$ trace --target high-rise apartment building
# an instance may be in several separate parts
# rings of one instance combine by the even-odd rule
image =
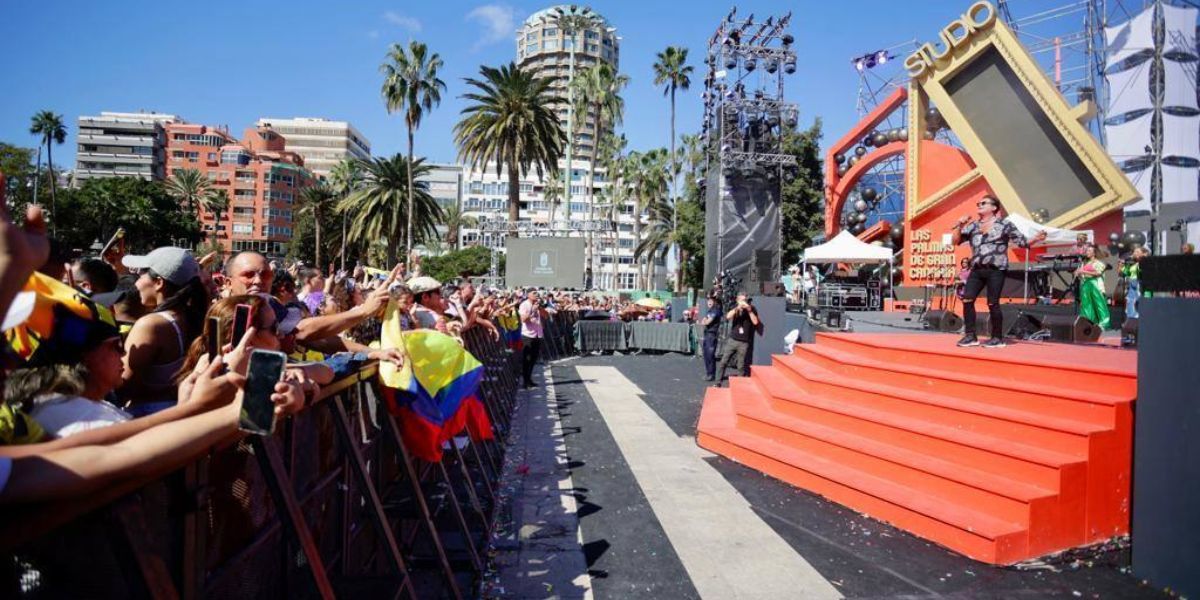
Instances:
[[[494,164],[485,170],[463,169],[462,208],[464,215],[476,219],[479,226],[461,229],[461,242],[464,247],[478,244],[500,251],[504,251],[506,234],[502,224],[508,221],[508,186],[506,173],[498,176]],[[590,238],[594,242],[593,271],[593,288],[603,290],[629,290],[638,288],[637,269],[634,260],[634,204],[626,201],[616,214],[616,232],[596,234]],[[538,175],[531,171],[520,179],[520,220],[541,223],[550,223],[550,207],[543,194],[549,177],[559,177],[560,173]],[[589,213],[585,198],[587,161],[576,161],[572,173],[573,220],[587,220]],[[601,203],[609,185],[600,172],[595,180],[597,212],[607,210]],[[659,259],[655,266],[654,288],[664,289],[667,282],[665,263]],[[563,198],[556,210],[556,221],[565,209]],[[496,223],[497,227],[489,227],[488,223]],[[607,215],[597,214],[598,220]]]
[[[101,112],[99,116],[80,116],[77,121],[77,147],[74,179],[76,186],[89,179],[98,178],[132,176],[150,180],[162,180],[165,176],[165,140],[164,127],[172,123],[183,122],[178,116],[151,112],[124,113],[120,112]]]
[[[564,132],[568,126],[568,78],[572,45],[575,50],[575,67],[576,73],[601,61],[608,63],[615,71],[619,71],[620,38],[604,18],[595,14],[597,26],[577,32],[574,36],[566,36],[554,19],[556,9],[570,10],[570,6],[562,5],[537,11],[526,20],[518,31],[517,42],[517,63],[524,70],[531,71],[536,77],[550,77],[555,79],[551,89],[556,100],[554,105]],[[594,132],[596,114],[576,114],[575,158],[594,160],[595,145]]]
[[[292,222],[295,204],[301,191],[315,183],[317,178],[305,167],[304,159],[297,153],[287,150],[285,137],[268,127],[247,128],[240,142],[231,136],[226,129],[194,124],[174,123],[166,126],[168,175],[184,168],[198,170],[207,176],[213,189],[225,191],[230,204],[220,218],[201,209],[199,217],[206,235],[219,241],[226,251],[255,250],[272,257],[283,256],[294,234]]]
[[[269,127],[285,137],[287,151],[293,152],[303,157],[305,166],[317,176],[328,178],[333,166],[347,158],[370,159],[370,142],[352,125],[345,121],[333,121],[322,118],[273,118],[263,117],[256,122],[257,127]]]

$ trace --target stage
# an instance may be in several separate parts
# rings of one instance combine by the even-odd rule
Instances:
[[[856,333],[817,333],[815,344],[799,344],[791,355],[776,355],[769,366],[755,366],[749,378],[732,378],[729,388],[708,391],[698,427],[698,442],[705,448],[981,561],[997,564],[1012,563],[1128,533],[1132,404],[1137,392],[1137,352],[1104,345],[1016,341],[1005,349],[956,348],[957,334],[918,334],[919,316],[894,313],[849,314]],[[869,327],[889,333],[863,333]]]

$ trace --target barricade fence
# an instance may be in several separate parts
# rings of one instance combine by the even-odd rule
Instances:
[[[478,394],[491,419],[495,440],[447,444],[442,462],[432,463],[411,456],[400,435],[400,426],[381,400],[376,363],[331,384],[303,412],[281,421],[273,436],[240,436],[183,464],[164,465],[154,477],[120,482],[91,497],[45,504],[8,507],[0,528],[0,597],[285,598],[315,596],[326,598],[366,594],[372,597],[471,598],[484,567],[506,438],[517,398],[519,358],[482,327],[464,331],[463,345],[483,363],[484,373]],[[572,342],[560,339],[574,318],[563,315],[547,333],[547,347],[566,353]]]

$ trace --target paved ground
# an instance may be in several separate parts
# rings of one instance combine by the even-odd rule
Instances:
[[[519,535],[508,537],[508,567],[495,580],[510,598],[519,586],[522,597],[671,598],[778,598],[779,585],[793,585],[796,592],[782,597],[921,598],[1153,598],[1162,596],[1123,573],[1129,551],[1117,548],[1081,553],[1021,569],[1000,569],[977,563],[696,447],[693,438],[704,391],[701,361],[687,356],[586,356],[563,360],[551,366],[554,396],[533,393],[527,401],[547,423],[533,427],[521,445],[536,444],[557,463],[535,462],[537,453],[513,454],[507,488],[518,496],[543,495],[523,502],[556,506],[554,519],[562,528],[578,522],[578,548],[569,543],[576,533],[554,528],[555,543],[539,548],[564,553],[550,562]],[[559,488],[569,489],[576,513],[558,509]],[[554,477],[535,485],[523,486],[537,466]],[[562,435],[551,444],[533,438],[561,428]],[[578,580],[579,550],[590,580],[584,585]],[[534,561],[521,567],[522,551]],[[529,533],[541,527],[535,514]]]

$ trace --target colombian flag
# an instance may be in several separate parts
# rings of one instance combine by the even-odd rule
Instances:
[[[414,455],[431,462],[441,461],[442,444],[466,428],[473,439],[492,439],[493,433],[489,417],[477,394],[483,374],[483,365],[451,336],[432,330],[401,331],[393,302],[388,308],[383,325],[381,340],[383,348],[401,348],[408,358],[402,368],[388,362],[380,363],[380,373],[384,398],[391,413],[399,418],[401,433],[408,448]]]
[[[522,343],[519,319],[515,313],[509,313],[511,314],[501,315],[496,319],[498,327],[504,331],[503,336],[508,346],[511,350],[518,351],[521,349]]]

